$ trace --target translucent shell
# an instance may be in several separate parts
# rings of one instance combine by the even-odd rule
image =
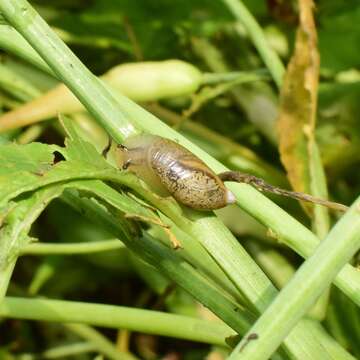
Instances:
[[[171,195],[182,204],[195,209],[204,210],[212,210],[221,208],[235,201],[234,195],[226,188],[221,180],[206,164],[185,148],[173,141],[158,136],[145,134],[147,135],[140,135],[130,138],[123,144],[126,148],[121,150],[121,160],[119,165],[128,164],[128,169],[136,174],[161,196]]]

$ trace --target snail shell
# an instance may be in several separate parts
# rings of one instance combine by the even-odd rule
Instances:
[[[211,210],[218,209],[235,202],[235,197],[224,185],[222,181],[206,164],[185,148],[173,141],[158,136],[146,134],[147,135],[137,135],[126,140],[124,144],[124,148],[120,149],[120,166],[128,168],[144,181],[161,196],[172,195],[176,200],[185,205],[192,208],[202,210]]]

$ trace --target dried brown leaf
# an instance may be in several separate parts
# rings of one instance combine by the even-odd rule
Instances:
[[[317,37],[315,24],[312,11],[313,11],[313,0],[299,0],[299,8],[300,20],[296,36],[296,40],[294,53],[288,65],[284,80],[284,84],[281,92],[280,105],[280,113],[278,121],[279,141],[279,148],[282,162],[287,170],[289,180],[296,191],[306,192],[310,192],[309,149],[308,142],[313,140],[316,117],[319,68],[319,55],[317,47]]]

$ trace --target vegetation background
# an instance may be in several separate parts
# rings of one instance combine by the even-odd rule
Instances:
[[[161,200],[134,177],[113,169],[113,148],[106,163],[101,154],[109,138],[94,118],[119,142],[126,136],[110,119],[119,119],[119,128],[131,124],[143,130],[177,137],[148,114],[153,114],[195,144],[192,149],[218,171],[222,169],[217,160],[229,168],[263,177],[268,183],[351,205],[360,192],[360,128],[358,124],[360,85],[360,3],[356,0],[318,0],[313,9],[310,1],[252,0],[241,1],[221,0],[136,0],[31,1],[32,6],[94,75],[100,76],[119,64],[148,61],[178,59],[193,65],[183,69],[177,62],[167,68],[160,63],[151,65],[163,80],[140,101],[136,98],[138,91],[153,79],[148,73],[135,74],[129,84],[108,83],[146,108],[146,114],[119,97],[119,108],[96,97],[91,77],[81,74],[79,82],[89,79],[89,100],[78,94],[92,115],[65,107],[67,96],[60,92],[42,102],[50,106],[54,97],[64,108],[45,109],[43,119],[29,120],[40,104],[30,102],[58,85],[60,79],[77,87],[76,78],[68,79],[55,48],[53,60],[44,58],[56,75],[26,45],[9,23],[32,44],[45,44],[47,38],[21,22],[7,10],[6,0],[0,6],[3,16],[0,27],[0,106],[4,114],[29,103],[24,119],[14,118],[12,129],[6,129],[7,118],[0,117],[0,296],[0,359],[221,359],[230,358],[248,359],[360,359],[360,330],[359,227],[355,206],[343,219],[341,213],[306,205],[274,195],[266,195],[285,210],[283,212],[251,189],[235,187],[241,209],[235,205],[218,211],[217,216],[180,209],[175,202]],[[165,88],[164,82],[179,72],[191,83],[184,91],[176,81]],[[322,238],[325,246],[298,271]],[[170,244],[176,238],[184,248],[174,251]],[[329,284],[347,261],[351,260],[335,280],[336,287]],[[247,332],[262,313],[256,329]],[[269,344],[256,343],[270,338]],[[196,145],[208,154],[198,152]]]

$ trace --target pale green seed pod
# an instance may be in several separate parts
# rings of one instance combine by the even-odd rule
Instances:
[[[148,62],[124,64],[113,68],[102,77],[111,87],[135,101],[153,101],[161,99],[192,94],[198,89],[201,84],[202,78],[202,74],[196,67],[189,63],[176,59],[157,62]]]

